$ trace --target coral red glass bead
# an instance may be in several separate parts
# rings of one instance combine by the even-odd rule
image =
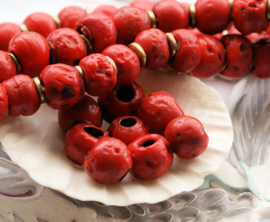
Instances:
[[[132,2],[131,1],[130,6],[141,9],[143,11],[153,10],[152,9],[154,5],[154,2],[147,0],[136,0]]]
[[[147,181],[156,179],[160,177],[166,173],[170,168],[173,162],[173,153],[171,150],[169,142],[161,135],[153,134],[148,134],[138,138],[129,145],[128,148],[132,157],[132,161],[133,163],[132,167],[132,171],[131,171],[135,178],[143,180],[147,180]]]
[[[87,15],[86,11],[82,8],[77,6],[69,6],[64,8],[59,12],[58,17],[61,23],[61,26],[64,27],[73,29],[77,21]]]
[[[39,109],[40,105],[40,100],[35,88],[33,81],[29,76],[25,75],[16,75],[16,76],[3,82],[3,85],[5,88],[8,98],[9,115],[15,117],[21,115],[27,116],[32,115]]]
[[[4,51],[8,51],[8,46],[11,39],[18,34],[22,32],[20,28],[17,24],[11,23],[1,23],[0,26],[0,50]]]
[[[5,88],[1,82],[0,84],[0,122],[2,122],[6,117],[8,113],[8,98]]]
[[[86,92],[87,90],[87,93],[93,96],[100,96],[100,95],[109,93],[114,87],[116,83],[117,79],[115,70],[109,61],[104,55],[100,54],[93,54],[84,58],[80,61],[79,66],[83,67],[85,75],[85,79],[87,87]]]
[[[47,41],[52,51],[55,61],[55,63],[62,63],[70,65],[77,65],[81,59],[85,57],[87,54],[87,49],[84,41],[80,35],[74,30],[69,28],[62,28],[54,31],[47,37]]]
[[[222,72],[220,74],[225,77],[232,78],[239,78],[243,76],[250,71],[252,64],[252,60],[253,54],[252,45],[250,41],[242,35],[227,35],[222,37],[222,42],[225,46],[227,50],[227,65],[226,69]]]
[[[122,180],[130,170],[132,166],[132,161],[131,156],[125,144],[121,141],[117,139],[108,137],[104,137],[99,140],[94,147],[85,160],[84,165],[84,169],[88,176],[97,182],[103,184],[116,184],[122,181]]]
[[[268,22],[266,16],[266,14],[267,0],[234,0],[233,7],[233,12],[234,24],[235,26],[242,34],[247,35],[251,33],[256,32],[260,33],[268,28]]]
[[[16,35],[10,42],[9,46],[8,51],[14,53],[18,59],[22,67],[22,74],[26,74],[32,77],[39,75],[43,68],[49,63],[50,53],[48,44],[46,41],[46,39],[39,34],[34,32],[23,32],[23,33]]]
[[[193,31],[181,29],[182,30],[176,30],[172,32],[173,35],[177,43],[178,47],[177,52],[175,56],[172,61],[169,62],[172,68],[179,72],[189,72],[193,70],[199,63],[201,59],[201,51],[199,43],[199,40]]]
[[[211,36],[207,35],[200,35],[199,39],[201,50],[200,48],[202,55],[201,60],[197,67],[190,72],[190,74],[196,77],[208,78],[209,77],[213,76],[221,71],[224,65],[225,57],[225,50],[223,44],[221,43],[215,38]]]
[[[23,22],[23,24],[25,24],[29,32],[30,31],[37,32],[45,38],[53,31],[57,29],[56,23],[55,22],[53,18],[49,15],[45,13],[41,12],[37,12],[30,14]]]
[[[200,121],[192,117],[187,116],[183,116],[175,119],[171,121],[168,125],[165,130],[165,137],[169,142],[173,150],[179,158],[186,159],[192,159],[202,154],[206,150],[208,145],[209,139],[208,135],[207,135],[203,126]]]
[[[126,46],[118,44],[117,44],[110,46],[105,49],[102,54],[109,57],[114,61],[118,71],[117,76],[117,83],[118,85],[127,84],[135,80],[139,74],[140,70],[140,62],[137,55],[130,49]]]
[[[73,106],[78,100],[81,94],[82,86],[80,75],[78,70],[74,67],[68,65],[62,64],[53,64],[55,65],[50,65],[43,69],[40,75],[40,79],[43,86],[44,86],[46,98],[46,102],[50,107],[54,109],[69,108]]]
[[[98,102],[105,120],[110,123],[111,122],[115,119],[122,116],[126,116],[130,115],[133,116],[136,114],[136,110],[141,100],[145,95],[143,89],[136,83],[134,82],[129,84],[120,86],[116,86],[111,92],[98,98]]]
[[[1,72],[0,78],[0,82],[2,82],[6,80],[11,78],[17,74],[16,67],[12,59],[8,53],[3,51],[0,51],[0,74]]]
[[[97,127],[101,127],[103,118],[99,107],[97,103],[94,99],[89,96],[85,94],[74,106],[68,109],[60,109],[58,113],[58,121],[61,128],[64,133],[67,133],[68,130],[75,125],[79,123],[85,123],[93,125]]]
[[[91,14],[87,15],[78,21],[75,26],[75,29],[81,33],[83,33],[90,41],[93,47],[94,52],[97,53],[102,53],[103,50],[107,47],[116,43],[116,39],[117,35],[116,27],[111,17],[107,16],[106,14],[100,13],[93,13],[95,14]]]
[[[158,2],[154,5],[152,10],[154,13],[158,24],[158,28],[164,32],[170,32],[177,29],[187,29],[189,26],[189,11],[187,5],[178,2],[173,0],[163,0]]]
[[[158,29],[153,29],[143,31],[135,38],[135,42],[139,44],[144,50],[146,54],[147,58],[147,62],[145,66],[145,67],[150,68],[158,68],[162,67],[166,64],[169,59],[169,48],[167,38],[165,34],[161,31]]]
[[[141,32],[145,30],[147,30],[151,28],[151,22],[149,16],[144,12],[137,8],[129,6],[125,6],[120,8],[119,8],[112,17],[117,29],[117,43],[127,45],[133,42],[136,36]]]
[[[122,141],[127,145],[128,145],[133,141],[139,137],[143,135],[145,135],[149,133],[147,128],[146,127],[140,119],[134,116],[123,116],[114,120],[111,124],[108,129],[109,134],[113,137],[118,139]]]
[[[231,14],[230,5],[228,0],[197,0],[195,4],[196,14],[196,27],[202,32],[208,34],[216,34],[221,32],[227,28],[230,23]]]
[[[116,12],[117,8],[115,6],[111,5],[101,5],[97,7],[97,9],[96,7],[92,13],[103,13],[109,16],[111,16]]]
[[[71,161],[78,165],[83,165],[85,159],[88,154],[93,148],[99,139],[108,136],[108,132],[101,129],[95,126],[88,124],[77,124],[69,130],[66,136],[65,143],[65,150],[68,157]]]

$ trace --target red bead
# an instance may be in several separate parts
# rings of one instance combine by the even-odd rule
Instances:
[[[115,70],[109,61],[106,57],[100,54],[93,54],[84,58],[80,61],[79,66],[83,67],[85,75],[85,79],[87,87],[86,92],[87,90],[87,93],[93,96],[98,96],[109,93],[112,90],[116,83],[117,79]]]
[[[199,65],[194,69],[190,72],[190,74],[196,77],[208,78],[220,72],[222,69],[224,65],[225,57],[225,50],[223,45],[215,38],[211,36],[207,35],[200,35],[199,39],[202,56]]]
[[[55,22],[53,18],[49,15],[45,13],[41,12],[37,12],[30,14],[23,22],[23,24],[25,24],[29,32],[30,31],[37,32],[45,38],[53,31],[57,29],[56,23]]]
[[[8,51],[14,53],[18,59],[22,67],[22,74],[26,74],[30,76],[30,77],[34,77],[40,74],[40,73],[45,66],[48,65],[50,57],[50,52],[48,44],[46,41],[46,39],[39,34],[34,32],[24,32],[20,34],[19,34],[13,38],[10,42],[9,46]]]
[[[5,119],[8,114],[8,97],[5,89],[3,85],[3,84],[0,83],[0,122],[1,122]]]
[[[134,116],[123,116],[114,120],[111,124],[108,129],[109,134],[113,137],[118,139],[125,143],[127,145],[128,145],[133,141],[139,137],[143,135],[145,135],[149,133],[147,128],[146,127],[140,119]]]
[[[203,126],[200,121],[192,117],[187,116],[183,116],[175,119],[171,121],[168,125],[165,130],[165,137],[169,142],[173,150],[179,158],[186,159],[192,159],[200,155],[207,149],[209,138],[205,131]]]
[[[16,76],[3,82],[3,85],[5,88],[8,98],[9,115],[15,117],[19,116],[20,115],[27,116],[32,115],[39,109],[40,105],[40,99],[36,91],[35,86],[32,79],[29,76],[25,75],[16,75]]]
[[[157,133],[163,135],[165,129],[168,123],[175,118],[184,115],[184,113],[177,103],[174,98],[167,93],[162,91],[161,92],[157,92],[149,94],[148,96],[142,99],[140,104],[137,110],[137,115],[144,123],[148,128],[151,133]]]
[[[127,45],[133,42],[136,36],[143,31],[151,28],[151,22],[149,16],[144,12],[137,8],[136,8],[129,6],[125,6],[120,8],[119,8],[112,17],[117,29],[117,43],[123,44]]]
[[[117,44],[110,46],[104,50],[102,54],[111,58],[115,63],[117,67],[118,72],[117,77],[117,83],[118,85],[127,84],[134,81],[137,77],[139,75],[140,69],[140,62],[137,55],[130,49],[127,47],[123,45]]]
[[[107,47],[116,43],[117,31],[114,23],[111,17],[108,16],[102,13],[98,13],[94,14],[90,14],[84,17],[77,22],[75,26],[75,29],[80,32],[84,34],[90,41],[93,47],[94,52],[96,53],[100,53]]]
[[[65,150],[68,157],[71,161],[78,165],[83,165],[85,159],[88,154],[93,148],[98,141],[100,139],[104,137],[108,136],[108,132],[89,124],[77,124],[69,130],[66,136],[65,143]]]
[[[173,154],[170,147],[169,143],[163,136],[155,134],[148,134],[138,138],[134,141],[127,147],[130,152],[132,157],[133,166],[132,164],[132,173],[134,177],[142,180],[147,180],[147,181],[156,179],[160,177],[166,173],[170,168],[173,162]]]
[[[242,35],[227,35],[222,37],[222,42],[225,46],[227,50],[227,65],[226,69],[222,72],[220,74],[225,77],[232,78],[239,78],[243,76],[250,71],[252,64],[252,53],[253,55],[252,45],[250,41]]]
[[[199,30],[204,33],[209,34],[216,34],[221,32],[227,28],[230,23],[231,18],[231,14],[230,5],[228,0],[199,0],[195,3],[196,15],[196,25]]]
[[[144,96],[144,92],[143,89],[136,83],[134,82],[129,84],[120,86],[116,86],[111,92],[105,95],[99,97],[98,100],[99,105],[102,111],[103,116],[106,121],[110,123],[111,122],[115,119],[122,116],[133,116],[136,114],[136,110],[141,100]]]
[[[173,0],[162,0],[154,4],[152,11],[154,12],[158,24],[158,28],[164,32],[170,32],[177,29],[185,29],[189,28],[189,10],[186,4],[183,4]]]
[[[55,65],[50,65],[43,69],[40,75],[41,82],[44,87],[45,91],[46,98],[46,102],[50,107],[54,109],[69,108],[73,106],[78,100],[81,93],[81,89],[82,85],[80,75],[78,70],[74,67],[68,65],[62,64],[53,64]]]
[[[122,180],[126,175],[132,167],[132,163],[131,156],[125,144],[121,141],[114,138],[106,137],[99,140],[94,147],[85,160],[84,165],[84,169],[87,174],[94,180],[99,183],[104,184],[116,184],[122,181]]]
[[[0,78],[0,82],[2,82],[6,80],[11,78],[17,74],[16,67],[12,59],[8,53],[3,51],[0,51],[0,74],[1,72]]]
[[[233,7],[233,12],[234,24],[235,26],[242,34],[247,35],[253,32],[257,32],[260,33],[268,28],[268,22],[266,16],[267,0],[234,0]]]
[[[158,29],[153,29],[143,31],[135,38],[135,42],[137,42],[144,50],[146,54],[147,58],[147,62],[145,66],[145,67],[150,68],[158,68],[162,67],[166,64],[169,59],[169,48],[167,38],[165,34],[161,31]]]
[[[87,55],[87,49],[84,41],[80,35],[74,30],[69,28],[62,28],[54,31],[47,37],[47,41],[52,51],[53,55],[55,59],[55,63],[62,63],[70,65],[78,65],[79,61]]]
[[[101,127],[103,118],[99,107],[97,103],[94,99],[89,96],[85,94],[74,106],[68,109],[60,109],[58,113],[58,121],[61,128],[64,133],[66,134],[69,129],[75,125],[81,123],[85,123],[96,126],[97,127]]]
[[[117,8],[115,6],[111,5],[101,5],[96,8],[95,9],[92,13],[103,13],[109,16],[111,16],[116,12]]]
[[[86,11],[82,8],[77,6],[69,6],[64,8],[59,12],[58,17],[61,23],[61,26],[64,27],[74,29],[74,27],[77,21],[82,18],[86,16],[87,15]]]
[[[136,0],[132,2],[131,1],[130,6],[137,8],[138,8],[143,11],[153,10],[152,9],[154,5],[154,2],[147,0]]]
[[[18,34],[22,32],[20,28],[17,24],[11,23],[1,23],[0,26],[0,50],[4,51],[8,51],[8,46],[11,39]]]

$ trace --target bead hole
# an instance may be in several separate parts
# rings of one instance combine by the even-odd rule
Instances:
[[[129,85],[125,85],[125,86],[120,87],[117,92],[117,95],[116,95],[119,101],[120,100],[122,102],[127,103],[125,102],[130,102],[135,97],[135,93],[133,88]]]
[[[84,127],[84,131],[90,135],[96,138],[98,138],[104,135],[103,131],[100,130],[93,127]]]
[[[137,122],[136,119],[132,118],[125,118],[127,119],[123,119],[120,121],[120,125],[126,127],[130,127],[134,126]]]
[[[149,140],[145,142],[141,145],[144,147],[146,147],[150,146],[156,142],[153,140]]]

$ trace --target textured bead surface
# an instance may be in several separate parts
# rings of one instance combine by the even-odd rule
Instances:
[[[96,7],[92,13],[103,13],[109,16],[111,16],[116,12],[117,8],[115,6],[111,5],[101,5],[97,7],[97,9]]]
[[[82,8],[77,6],[69,6],[64,8],[59,12],[58,17],[61,22],[61,26],[63,27],[70,28],[74,29],[74,27],[77,21],[87,15],[86,11]]]
[[[34,77],[40,74],[40,73],[45,66],[48,65],[50,56],[50,52],[48,44],[46,41],[46,39],[39,34],[34,32],[24,32],[20,34],[19,34],[13,38],[10,42],[8,50],[9,52],[13,52],[18,59],[22,67],[22,74],[26,74],[30,76],[30,77]]]
[[[22,32],[17,24],[11,23],[1,23],[0,26],[0,50],[4,51],[8,51],[8,46],[11,39],[18,34]]]
[[[0,122],[1,122],[5,119],[8,114],[8,97],[5,89],[2,83],[0,83]]]
[[[17,75],[12,78],[3,82],[3,85],[5,88],[8,98],[9,115],[15,117],[21,115],[27,116],[32,115],[39,109],[40,105],[40,100],[35,88],[33,81],[29,76],[25,75]]]
[[[131,1],[130,6],[141,9],[143,11],[153,10],[152,9],[154,5],[154,2],[147,0],[136,0],[132,2]]]
[[[0,78],[0,82],[2,82],[6,80],[11,78],[17,74],[16,67],[12,59],[8,53],[3,51],[0,51],[0,74],[1,72]]]
[[[150,68],[159,68],[164,66],[168,61],[170,56],[168,43],[166,35],[161,31],[158,29],[153,29],[155,28],[152,29],[143,31],[135,38],[135,42],[139,44],[143,49],[145,52],[147,56],[147,62],[145,66],[145,67]]]

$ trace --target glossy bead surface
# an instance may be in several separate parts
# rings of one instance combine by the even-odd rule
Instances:
[[[49,15],[45,13],[41,12],[37,12],[30,14],[23,22],[23,24],[25,24],[28,30],[28,31],[32,31],[38,33],[44,37],[45,38],[53,31],[57,29],[56,23],[55,22],[53,18]]]
[[[148,128],[151,133],[155,133],[163,135],[165,129],[168,123],[175,118],[184,115],[184,113],[175,100],[172,96],[165,92],[161,91],[157,92],[149,94],[149,95],[142,99],[140,104],[137,110],[137,115],[144,123]]]
[[[9,115],[15,117],[16,117],[20,115],[27,116],[32,115],[39,109],[40,105],[40,100],[35,88],[33,81],[29,76],[25,75],[16,75],[14,77],[3,82],[3,85],[5,88],[8,98]]]
[[[77,6],[69,6],[64,8],[59,12],[58,17],[61,22],[61,26],[64,27],[74,29],[74,27],[77,21],[87,15],[86,11],[82,8]]]
[[[192,117],[187,116],[183,116],[175,119],[171,121],[168,125],[165,130],[165,137],[169,142],[172,148],[174,153],[180,158],[185,159],[192,159],[197,157],[203,153],[207,149],[209,138],[205,131],[203,126],[200,121]]]
[[[227,52],[227,65],[226,69],[222,72],[220,74],[225,77],[232,78],[239,78],[243,76],[250,71],[252,64],[252,60],[253,54],[252,45],[250,41],[242,35],[227,35],[222,37],[222,42],[226,48]]]
[[[163,0],[158,2],[153,6],[152,12],[153,11],[154,13],[158,24],[158,28],[164,32],[170,32],[177,29],[185,29],[189,28],[189,11],[187,5],[173,0]]]
[[[65,143],[65,150],[68,157],[71,161],[78,165],[82,166],[86,157],[88,154],[93,148],[99,139],[108,136],[108,132],[90,124],[77,124],[69,130],[66,136]]]
[[[85,43],[81,36],[74,30],[69,28],[62,28],[54,31],[47,37],[47,41],[52,51],[55,61],[55,63],[62,63],[73,66],[73,65],[77,65],[81,59],[85,57],[87,55],[87,51]]]
[[[133,116],[123,116],[114,120],[111,124],[108,129],[109,135],[122,141],[123,142],[127,145],[128,145],[133,141],[139,137],[143,135],[149,134],[148,130],[141,120],[137,117]]]
[[[169,142],[161,135],[153,134],[148,134],[138,138],[129,145],[128,148],[132,157],[132,163],[133,161],[132,169],[132,173],[134,177],[142,180],[147,180],[147,181],[156,179],[160,177],[166,173],[170,168],[173,162],[173,154],[171,150]]]
[[[85,75],[85,79],[87,87],[86,92],[87,90],[87,93],[93,96],[98,96],[109,93],[114,87],[116,83],[117,79],[115,70],[109,61],[104,55],[100,54],[92,54],[80,60],[79,66],[83,67]]]
[[[102,13],[95,13],[93,14],[89,14],[84,17],[77,22],[75,26],[75,29],[81,33],[82,33],[88,38],[92,45],[95,53],[102,53],[103,50],[107,47],[116,43],[116,39],[117,35],[116,27],[111,17],[108,16]]]
[[[81,123],[85,123],[96,126],[97,127],[101,127],[103,118],[99,107],[97,103],[94,99],[89,96],[85,94],[82,98],[80,98],[78,102],[72,107],[68,109],[60,109],[58,113],[58,121],[61,128],[64,133],[67,133],[68,130],[75,125]]]
[[[141,32],[145,30],[147,30],[151,28],[151,22],[149,16],[144,12],[137,8],[129,6],[125,6],[120,8],[119,8],[112,17],[117,29],[117,43],[127,45],[133,42],[136,36]]]
[[[201,59],[201,53],[199,40],[193,31],[181,29],[182,30],[176,30],[172,32],[173,35],[177,43],[178,47],[176,54],[172,61],[169,61],[169,63],[173,69],[174,69],[179,72],[189,72],[193,70],[199,63]]]
[[[2,82],[6,80],[11,78],[17,74],[16,67],[12,59],[8,53],[3,51],[0,51],[0,74],[1,72],[0,78],[0,82]]]
[[[20,34],[19,34],[13,38],[10,42],[8,50],[9,52],[13,52],[18,59],[22,67],[22,74],[26,74],[30,76],[31,77],[35,77],[40,74],[40,73],[45,66],[48,65],[50,56],[50,52],[48,44],[46,41],[46,39],[39,34],[34,32],[24,32]]]
[[[208,78],[212,76],[213,76],[221,71],[224,65],[225,57],[225,50],[223,45],[215,38],[211,36],[207,35],[200,35],[199,38],[200,46],[200,50],[202,54],[202,56],[200,62],[197,67],[190,72],[190,74],[196,77]]]
[[[8,98],[5,88],[1,82],[0,84],[0,122],[1,122],[5,119],[8,114]]]
[[[115,6],[111,5],[101,5],[97,7],[97,9],[96,7],[92,13],[103,13],[109,16],[111,16],[116,12],[117,8]]]
[[[267,0],[234,0],[233,7],[233,12],[234,24],[235,26],[242,34],[247,35],[254,32],[260,33],[268,28],[268,22],[266,16],[266,14]]]
[[[137,55],[130,49],[126,46],[118,44],[117,44],[110,46],[105,49],[102,54],[111,58],[115,63],[118,71],[117,76],[117,83],[118,85],[127,84],[135,80],[139,74],[140,70],[140,62]]]
[[[11,23],[1,23],[0,26],[0,50],[4,51],[8,51],[8,46],[11,39],[18,34],[22,32],[20,28],[17,24]]]
[[[53,64],[55,65],[50,65],[43,69],[40,75],[40,79],[43,86],[45,90],[46,100],[47,105],[54,109],[69,108],[73,106],[78,100],[81,93],[82,84],[79,72],[76,68],[68,65],[62,64]]]
[[[195,4],[196,12],[196,27],[202,32],[206,34],[216,34],[221,32],[227,28],[230,23],[231,14],[229,1],[227,0],[197,0]]]
[[[145,95],[143,89],[136,83],[134,82],[129,84],[120,86],[116,86],[111,92],[98,98],[98,102],[105,120],[110,123],[111,122],[115,119],[122,116],[133,116],[136,114],[136,110],[141,100]]]
[[[158,29],[153,29],[155,28],[152,29],[143,31],[135,38],[135,42],[139,44],[142,47],[145,52],[147,56],[147,62],[145,66],[145,67],[150,68],[158,68],[162,67],[166,64],[169,59],[169,48],[166,35],[161,31]]]
[[[152,9],[154,5],[154,2],[147,0],[136,0],[132,2],[131,1],[130,6],[137,8],[138,8],[143,11],[153,10]]]
[[[94,147],[85,160],[84,165],[84,169],[88,176],[97,182],[103,184],[115,184],[120,183],[132,167],[132,163],[131,156],[125,144],[121,141],[114,138],[106,137],[99,140]]]

